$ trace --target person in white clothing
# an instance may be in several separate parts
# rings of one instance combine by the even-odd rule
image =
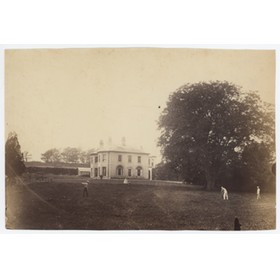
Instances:
[[[221,191],[223,199],[224,200],[228,200],[228,192],[226,188],[222,187],[221,186]]]
[[[257,186],[257,200],[259,200],[261,198],[260,193],[260,188],[261,187]]]

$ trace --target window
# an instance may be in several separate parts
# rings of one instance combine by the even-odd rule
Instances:
[[[102,154],[102,160],[103,162],[106,161],[106,154]]]
[[[141,163],[141,156],[138,156],[138,163]]]
[[[142,174],[142,169],[139,167],[135,170],[137,170],[137,176],[141,176],[142,175],[141,172]]]
[[[102,175],[105,176],[106,176],[106,167],[102,167]]]
[[[94,170],[94,177],[98,177],[98,169],[96,167]]]
[[[128,176],[131,177],[132,175],[132,170],[130,169],[128,169]]]
[[[117,169],[117,174],[118,176],[122,176],[123,172],[123,170],[122,166],[118,166]]]
[[[128,162],[131,163],[132,161],[132,156],[130,155],[128,155]]]
[[[121,162],[122,160],[122,155],[118,155],[118,161]]]
[[[98,157],[96,155],[95,159],[95,163],[99,162],[98,161]]]
[[[100,155],[98,155],[98,162],[100,162]]]

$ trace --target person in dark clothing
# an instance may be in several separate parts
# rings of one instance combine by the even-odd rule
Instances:
[[[240,225],[239,220],[236,216],[235,218],[234,223],[234,230],[241,230],[241,223]]]
[[[88,197],[88,187],[89,181],[84,182],[82,183],[84,186],[83,193],[83,197]]]

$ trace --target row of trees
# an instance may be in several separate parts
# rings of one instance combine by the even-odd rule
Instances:
[[[57,163],[61,162],[70,163],[77,163],[88,164],[90,161],[90,155],[93,151],[94,150],[83,151],[78,148],[74,148],[68,147],[60,151],[61,150],[55,148],[47,150],[46,152],[41,155],[41,158],[44,162],[49,163]]]
[[[29,160],[31,155],[27,152],[22,152],[21,147],[19,143],[17,134],[15,132],[11,132],[8,136],[5,146],[5,171],[6,175],[9,179],[13,179],[18,177],[22,175],[26,170],[25,163]],[[57,149],[51,149],[42,154],[42,158],[45,162],[52,163],[57,163],[62,161],[68,163],[89,163],[89,159],[90,153],[94,150],[89,150],[85,152],[80,149],[75,148],[71,148],[67,147],[61,152]],[[68,174],[70,171],[76,172],[75,170],[67,170]],[[31,167],[29,170],[37,168]],[[55,170],[61,172],[61,170]],[[53,172],[55,169],[52,168]]]
[[[166,107],[159,119],[159,126],[161,133],[159,144],[162,148],[163,162],[158,165],[156,170],[157,178],[181,180],[196,184],[204,184],[208,190],[216,189],[219,185],[224,184],[234,189],[247,190],[254,187],[258,184],[269,187],[275,183],[275,178],[271,171],[271,167],[275,161],[275,135],[274,110],[273,106],[262,101],[256,92],[243,92],[241,88],[230,83],[217,81],[216,82],[189,84],[183,86],[174,92],[170,97]]]
[[[10,178],[14,178],[20,175],[26,171],[25,162],[29,160],[31,155],[27,152],[21,152],[21,147],[19,143],[17,134],[15,132],[11,132],[8,136],[5,146],[5,171],[6,175]],[[82,151],[81,149],[68,147],[61,152],[57,149],[51,149],[42,154],[42,160],[49,163],[56,163],[60,162],[71,163],[81,163],[85,164],[90,162],[90,154],[94,150]]]

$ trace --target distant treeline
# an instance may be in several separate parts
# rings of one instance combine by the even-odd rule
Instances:
[[[85,164],[89,164],[90,160],[90,154],[95,150],[93,149],[89,149],[91,150],[84,151],[79,148],[71,147],[67,147],[62,150],[55,148],[50,149],[46,151],[47,152],[41,154],[41,160],[45,162],[46,163],[62,163],[60,162],[66,163],[70,163],[74,164],[76,163]]]

